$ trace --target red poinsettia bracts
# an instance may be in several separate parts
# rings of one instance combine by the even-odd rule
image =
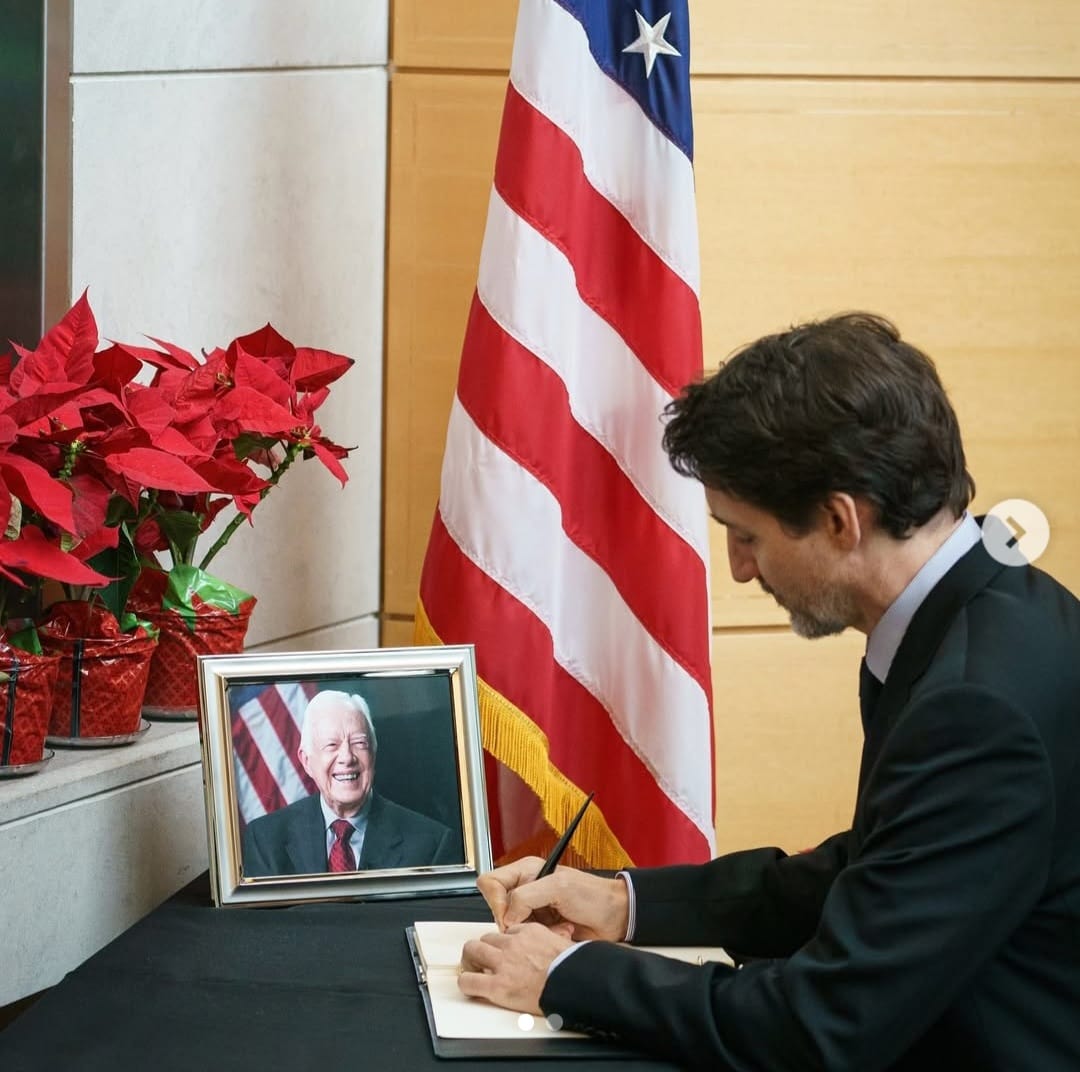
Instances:
[[[159,540],[158,550],[171,549],[175,560],[193,563],[192,517],[199,520],[202,533],[225,504],[217,495],[229,494],[238,516],[198,564],[205,568],[231,534],[298,456],[317,456],[343,484],[347,476],[337,460],[346,456],[349,450],[325,438],[312,417],[328,395],[328,385],[349,370],[353,360],[327,351],[296,347],[268,324],[257,331],[233,340],[226,348],[209,351],[201,362],[184,350],[156,339],[157,352],[126,348],[157,370],[149,386],[174,412],[172,425],[203,458],[184,458],[211,487],[209,496],[187,495],[179,485],[172,488],[180,498],[158,499],[158,509],[141,520],[139,541]],[[153,520],[157,528],[144,523]]]
[[[0,360],[0,517],[7,519],[0,541],[0,576],[19,585],[46,577],[72,585],[105,585],[122,573],[133,574],[157,551],[170,551],[174,563],[194,564],[196,540],[222,510],[231,506],[237,515],[198,565],[205,566],[297,457],[317,457],[343,484],[348,477],[339,462],[349,451],[324,436],[313,418],[332,384],[352,366],[351,359],[328,351],[294,346],[269,325],[198,358],[178,346],[151,337],[152,347],[113,343],[100,350],[96,322],[85,292],[61,321],[48,332],[33,352],[14,345],[15,353]]]

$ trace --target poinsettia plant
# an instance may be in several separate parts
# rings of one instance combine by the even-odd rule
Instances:
[[[159,568],[158,552],[167,557],[169,566],[206,566],[297,459],[317,457],[343,485],[348,477],[340,462],[349,451],[325,436],[314,418],[333,384],[353,363],[349,358],[323,350],[295,346],[268,325],[200,358],[175,345],[152,338],[153,347],[112,343],[99,351],[97,325],[85,293],[32,352],[15,346],[17,359],[0,362],[0,513],[7,503],[8,525],[0,544],[0,576],[10,585],[28,587],[50,578],[103,600],[119,617],[140,571]],[[206,552],[196,561],[197,542],[221,511],[231,508],[235,515]]]
[[[99,552],[117,544],[118,532],[106,525],[107,504],[112,494],[110,483],[86,472],[76,477],[68,464],[74,443],[87,423],[94,429],[113,423],[109,413],[115,402],[108,390],[93,381],[107,379],[104,370],[108,357],[95,364],[96,332],[93,345],[87,347],[85,319],[74,310],[44,338],[34,353],[13,344],[19,360],[8,354],[0,362],[0,512],[7,522],[0,543],[0,624],[39,612],[43,583],[50,580],[73,585],[102,586],[110,579],[88,563]],[[32,631],[22,642],[31,647],[37,647]],[[67,424],[75,416],[75,427]]]
[[[269,326],[234,340],[224,349],[214,349],[201,361],[185,350],[155,339],[159,349],[121,345],[122,350],[157,370],[141,396],[141,413],[159,426],[151,451],[125,460],[127,475],[148,489],[138,500],[134,514],[123,519],[135,555],[164,551],[174,565],[195,565],[205,570],[231,536],[298,458],[317,457],[343,485],[348,477],[340,462],[349,451],[325,437],[314,416],[329,394],[329,386],[354,363],[349,358],[323,350],[295,346]],[[198,540],[221,511],[231,506],[235,515],[206,552],[197,557]],[[167,449],[169,458],[163,468],[160,452]]]

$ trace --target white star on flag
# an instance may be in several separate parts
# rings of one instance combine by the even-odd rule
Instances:
[[[656,24],[651,26],[641,13],[635,10],[640,35],[634,42],[622,49],[622,53],[640,53],[644,56],[646,76],[650,78],[657,54],[680,56],[680,52],[665,40],[664,36],[670,16],[670,12],[659,19]]]

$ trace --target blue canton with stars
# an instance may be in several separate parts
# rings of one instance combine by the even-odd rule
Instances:
[[[693,138],[689,78],[690,39],[687,0],[555,0],[585,27],[591,52],[599,67],[626,89],[656,125],[692,160],[693,156]],[[638,40],[641,32],[638,14],[652,28],[670,13],[662,39],[680,55],[661,53],[655,56],[650,75],[646,74],[646,56],[639,52],[623,52],[625,48]]]

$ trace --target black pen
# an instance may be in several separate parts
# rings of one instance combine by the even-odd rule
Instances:
[[[539,871],[536,877],[538,879],[545,877],[553,872],[562,856],[583,816],[594,796],[594,792],[590,792],[579,810],[568,826],[565,832],[559,839]]]

